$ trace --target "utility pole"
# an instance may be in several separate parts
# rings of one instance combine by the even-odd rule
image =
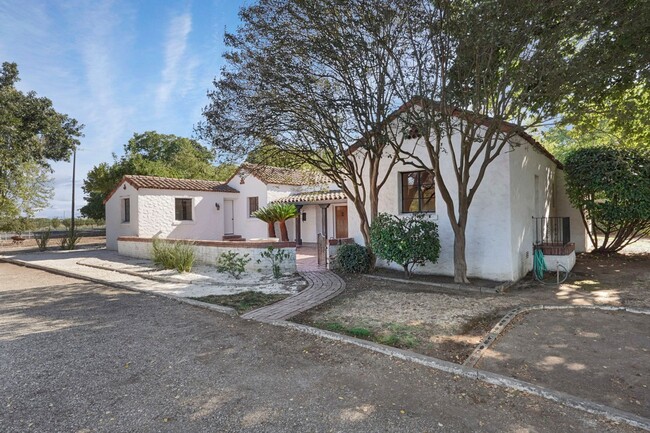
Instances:
[[[76,152],[76,145],[73,149],[73,154],[72,187],[72,195],[71,218],[71,227],[70,225],[71,234],[73,234],[75,230],[75,186]]]

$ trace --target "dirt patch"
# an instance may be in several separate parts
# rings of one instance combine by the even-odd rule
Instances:
[[[543,304],[548,305],[606,305],[639,307],[650,306],[650,241],[633,246],[636,254],[615,254],[606,256],[587,254],[579,255],[577,264],[566,282],[560,286],[542,284],[529,277],[512,286],[506,294],[441,293],[423,286],[368,278],[361,276],[344,276],[347,288],[343,294],[326,304],[299,316],[293,320],[310,325],[327,328],[327,324],[338,324],[343,328],[365,328],[373,335],[385,335],[390,333],[390,327],[407,327],[409,335],[415,336],[416,343],[407,348],[416,352],[455,362],[462,363],[491,328],[509,311],[517,307]]]
[[[532,311],[517,318],[484,354],[477,367],[496,372],[563,391],[647,417],[650,415],[650,361],[650,328],[648,324],[649,316],[640,314],[587,310]]]
[[[290,295],[278,294],[271,294],[249,291],[231,295],[213,295],[202,297],[191,298],[199,301],[235,308],[240,315],[248,311],[272,304],[288,297]]]

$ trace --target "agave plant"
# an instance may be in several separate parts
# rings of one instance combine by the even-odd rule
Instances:
[[[277,220],[274,213],[271,211],[271,207],[265,207],[259,209],[251,214],[253,216],[267,223],[268,227],[268,236],[272,238],[276,237],[275,229],[275,225],[274,225]]]
[[[298,215],[298,211],[295,205],[291,204],[280,203],[276,203],[268,206],[268,208],[275,218],[275,221],[279,222],[281,237],[281,241],[289,241],[287,229],[286,224],[286,220],[294,218]]]

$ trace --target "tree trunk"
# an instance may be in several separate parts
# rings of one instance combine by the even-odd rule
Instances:
[[[470,283],[467,277],[467,267],[465,251],[466,250],[465,227],[458,226],[457,228],[454,228],[455,235],[454,244],[454,282],[459,283],[466,284]]]
[[[283,242],[287,242],[289,241],[287,228],[286,223],[286,221],[282,220],[284,221],[279,221],[280,231],[281,235],[280,240]]]
[[[276,236],[275,227],[274,222],[268,222],[267,225],[268,233],[268,237],[271,238],[275,238]]]

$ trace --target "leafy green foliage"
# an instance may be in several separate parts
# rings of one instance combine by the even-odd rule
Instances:
[[[381,258],[389,262],[393,262],[402,266],[406,277],[410,278],[413,268],[417,265],[422,266],[427,262],[435,263],[439,258],[440,246],[437,224],[433,221],[428,220],[424,214],[415,214],[411,217],[399,218],[393,215],[381,212],[371,225],[371,241],[373,251]]]
[[[236,167],[230,164],[214,166],[215,156],[211,151],[194,140],[167,134],[160,134],[154,131],[149,131],[139,134],[135,134],[124,146],[124,152],[122,156],[113,155],[113,160],[111,164],[104,162],[92,168],[84,181],[83,187],[87,204],[80,209],[82,215],[97,219],[105,219],[105,213],[103,201],[107,194],[111,192],[124,175],[146,175],[179,178],[214,180],[225,180],[233,174]]]
[[[289,219],[294,218],[298,215],[298,211],[295,205],[283,203],[273,203],[256,211],[252,215],[268,224],[269,237],[275,237],[275,230],[274,223],[278,222],[280,227],[281,237],[281,241],[288,242],[288,233],[286,225],[286,220]]]
[[[595,252],[616,252],[644,236],[650,235],[650,146],[631,148],[624,147],[598,146],[572,149],[567,155],[565,164],[567,191],[571,202],[581,213]],[[604,237],[602,241],[598,237],[601,233]]]
[[[353,244],[344,244],[339,247],[336,254],[336,261],[337,267],[348,273],[365,273],[369,271],[370,267],[370,257],[366,248],[355,243]]]
[[[76,120],[57,112],[49,99],[37,96],[35,92],[24,93],[16,89],[15,85],[19,80],[18,68],[15,63],[3,62],[0,74],[0,224],[6,224],[20,215],[30,217],[46,206],[51,194],[49,183],[50,161],[68,160],[73,148],[79,144],[78,138],[82,136],[82,126]]]
[[[61,242],[60,247],[63,250],[74,250],[77,244],[82,237],[79,233],[75,230],[68,229],[68,230],[65,236],[61,238]]]
[[[282,277],[281,267],[280,267],[283,262],[288,259],[291,258],[291,254],[283,249],[277,249],[270,246],[259,255],[263,258],[270,262],[272,266],[272,272],[275,279]],[[262,259],[258,259],[257,262],[260,263]]]
[[[41,232],[37,234],[35,234],[34,238],[37,244],[39,251],[45,251],[47,248],[47,246],[51,236],[51,231],[48,227],[46,230]]]
[[[247,253],[242,255],[236,252],[230,251],[226,251],[219,255],[216,261],[216,268],[218,272],[227,273],[237,279],[238,279],[245,270],[246,265],[252,260]]]
[[[152,257],[155,264],[161,266],[166,269],[174,269],[180,272],[190,272],[196,259],[195,253],[191,242],[173,241],[175,242],[165,241],[157,238],[153,240]]]

